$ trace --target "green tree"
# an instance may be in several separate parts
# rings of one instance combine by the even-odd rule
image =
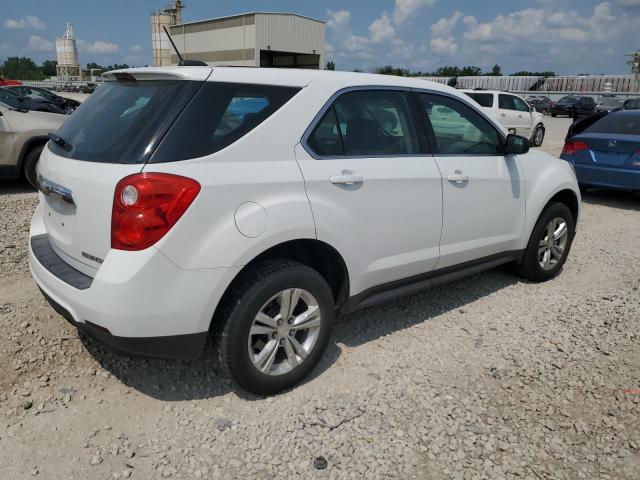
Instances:
[[[40,80],[44,79],[44,75],[42,71],[31,58],[25,57],[8,57],[1,68],[5,77],[20,80]]]
[[[52,77],[57,75],[57,71],[56,69],[57,65],[57,61],[55,60],[46,60],[42,62],[41,70],[42,72],[45,77]]]
[[[326,70],[334,71],[335,69],[335,62],[331,61],[327,62],[324,68]]]
[[[519,71],[511,74],[510,76],[528,76],[549,77],[555,77],[556,73],[552,71],[549,71],[535,72],[523,70],[524,71]]]
[[[502,76],[501,66],[497,65],[498,64],[494,65],[491,72],[489,73],[487,73],[487,75],[492,76]]]

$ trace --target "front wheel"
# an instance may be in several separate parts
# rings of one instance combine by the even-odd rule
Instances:
[[[540,126],[540,125],[536,127],[532,136],[532,145],[535,147],[540,147],[542,144],[544,139],[545,133],[544,127]]]
[[[221,317],[213,320],[219,322],[216,338],[221,365],[241,388],[253,393],[264,395],[276,393],[294,386],[302,381],[320,361],[329,341],[334,319],[334,302],[332,292],[324,278],[316,271],[300,263],[287,260],[270,260],[255,266],[243,274],[230,298],[225,301]]]
[[[23,167],[24,175],[28,182],[35,188],[37,188],[37,175],[36,171],[38,162],[44,146],[40,145],[33,148],[27,155],[24,161]]]
[[[561,203],[551,203],[544,210],[534,228],[522,260],[515,267],[516,272],[522,277],[535,282],[543,282],[555,277],[561,270],[567,258],[575,233],[575,221],[571,212],[567,206]]]

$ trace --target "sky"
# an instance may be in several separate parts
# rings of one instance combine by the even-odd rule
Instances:
[[[640,0],[376,0],[308,1],[278,0],[264,1],[236,0],[232,1],[187,0],[183,16],[185,22],[253,11],[293,12],[326,21],[326,60],[334,61],[338,70],[369,69],[389,64],[414,70],[431,71],[443,65],[475,65],[489,71],[494,64],[499,64],[505,74],[520,70],[539,71],[550,70],[562,74],[596,73],[619,74],[630,72],[624,55],[640,48]],[[76,32],[81,63],[148,65],[151,61],[150,14],[169,0],[0,0],[2,4],[0,23],[0,61],[9,56],[29,56],[39,63],[47,59],[55,59],[54,38],[63,35],[67,19],[72,21]]]

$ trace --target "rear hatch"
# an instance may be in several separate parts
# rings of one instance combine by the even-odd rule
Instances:
[[[572,140],[584,143],[589,148],[578,150],[574,160],[576,164],[597,165],[602,166],[635,169],[640,169],[640,117],[629,112],[619,112],[606,115],[588,127],[580,134],[572,137]]]
[[[149,69],[108,74],[109,80],[92,94],[63,125],[44,150],[38,165],[38,174],[42,214],[51,246],[66,261],[84,273],[93,276],[111,247],[111,215],[115,185],[125,176],[140,172],[170,127],[210,74],[211,68],[190,67],[179,72]]]
[[[598,134],[593,134],[576,135],[573,140],[582,142],[588,145],[588,149],[577,152],[575,159],[575,163],[624,168],[640,168],[640,157],[638,153],[640,149],[640,136],[624,135]]]

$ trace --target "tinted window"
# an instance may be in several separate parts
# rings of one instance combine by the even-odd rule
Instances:
[[[525,112],[529,112],[529,107],[521,98],[513,96],[513,101],[515,106],[515,110]]]
[[[510,95],[500,94],[499,97],[499,108],[502,109],[512,110],[516,110],[516,106],[514,101],[514,97]]]
[[[605,116],[597,122],[585,130],[584,133],[596,133],[621,134],[640,135],[640,114],[629,114],[625,112],[624,114],[610,114]]]
[[[404,92],[396,91],[383,91],[367,90],[347,93],[340,96],[334,103],[334,107],[344,150],[347,156],[395,155],[418,153],[419,149],[416,131],[412,119],[408,101]]]
[[[583,104],[594,104],[595,102],[595,100],[593,98],[589,97],[581,97],[580,100]]]
[[[16,95],[10,92],[6,89],[0,89],[0,101],[9,106],[14,108],[18,108],[18,103],[19,103]]]
[[[147,161],[158,142],[196,91],[202,86],[202,82],[172,81],[135,81],[131,82],[108,82],[90,96],[81,105],[65,122],[57,133],[67,142],[64,148],[49,141],[49,147],[55,154],[74,159],[106,163],[138,163]]]
[[[502,149],[500,137],[496,129],[481,115],[473,109],[459,101],[448,97],[430,94],[419,94],[420,102],[430,122],[433,131],[432,140],[434,153],[444,154],[477,155],[493,155],[502,154]]]
[[[489,108],[493,107],[493,94],[489,93],[477,93],[465,92],[465,94],[474,100],[483,107],[489,107]]]
[[[230,145],[248,133],[268,118],[298,92],[299,88],[234,83],[206,82],[179,117],[166,136],[149,162],[167,162],[200,157],[216,152]]]
[[[562,97],[558,102],[558,103],[569,104],[573,104],[577,102],[577,98],[576,97],[566,96],[564,97]]]
[[[327,111],[321,120],[317,125],[309,137],[307,142],[310,148],[318,155],[330,155],[328,156],[344,155],[344,151],[333,106],[327,110]]]

